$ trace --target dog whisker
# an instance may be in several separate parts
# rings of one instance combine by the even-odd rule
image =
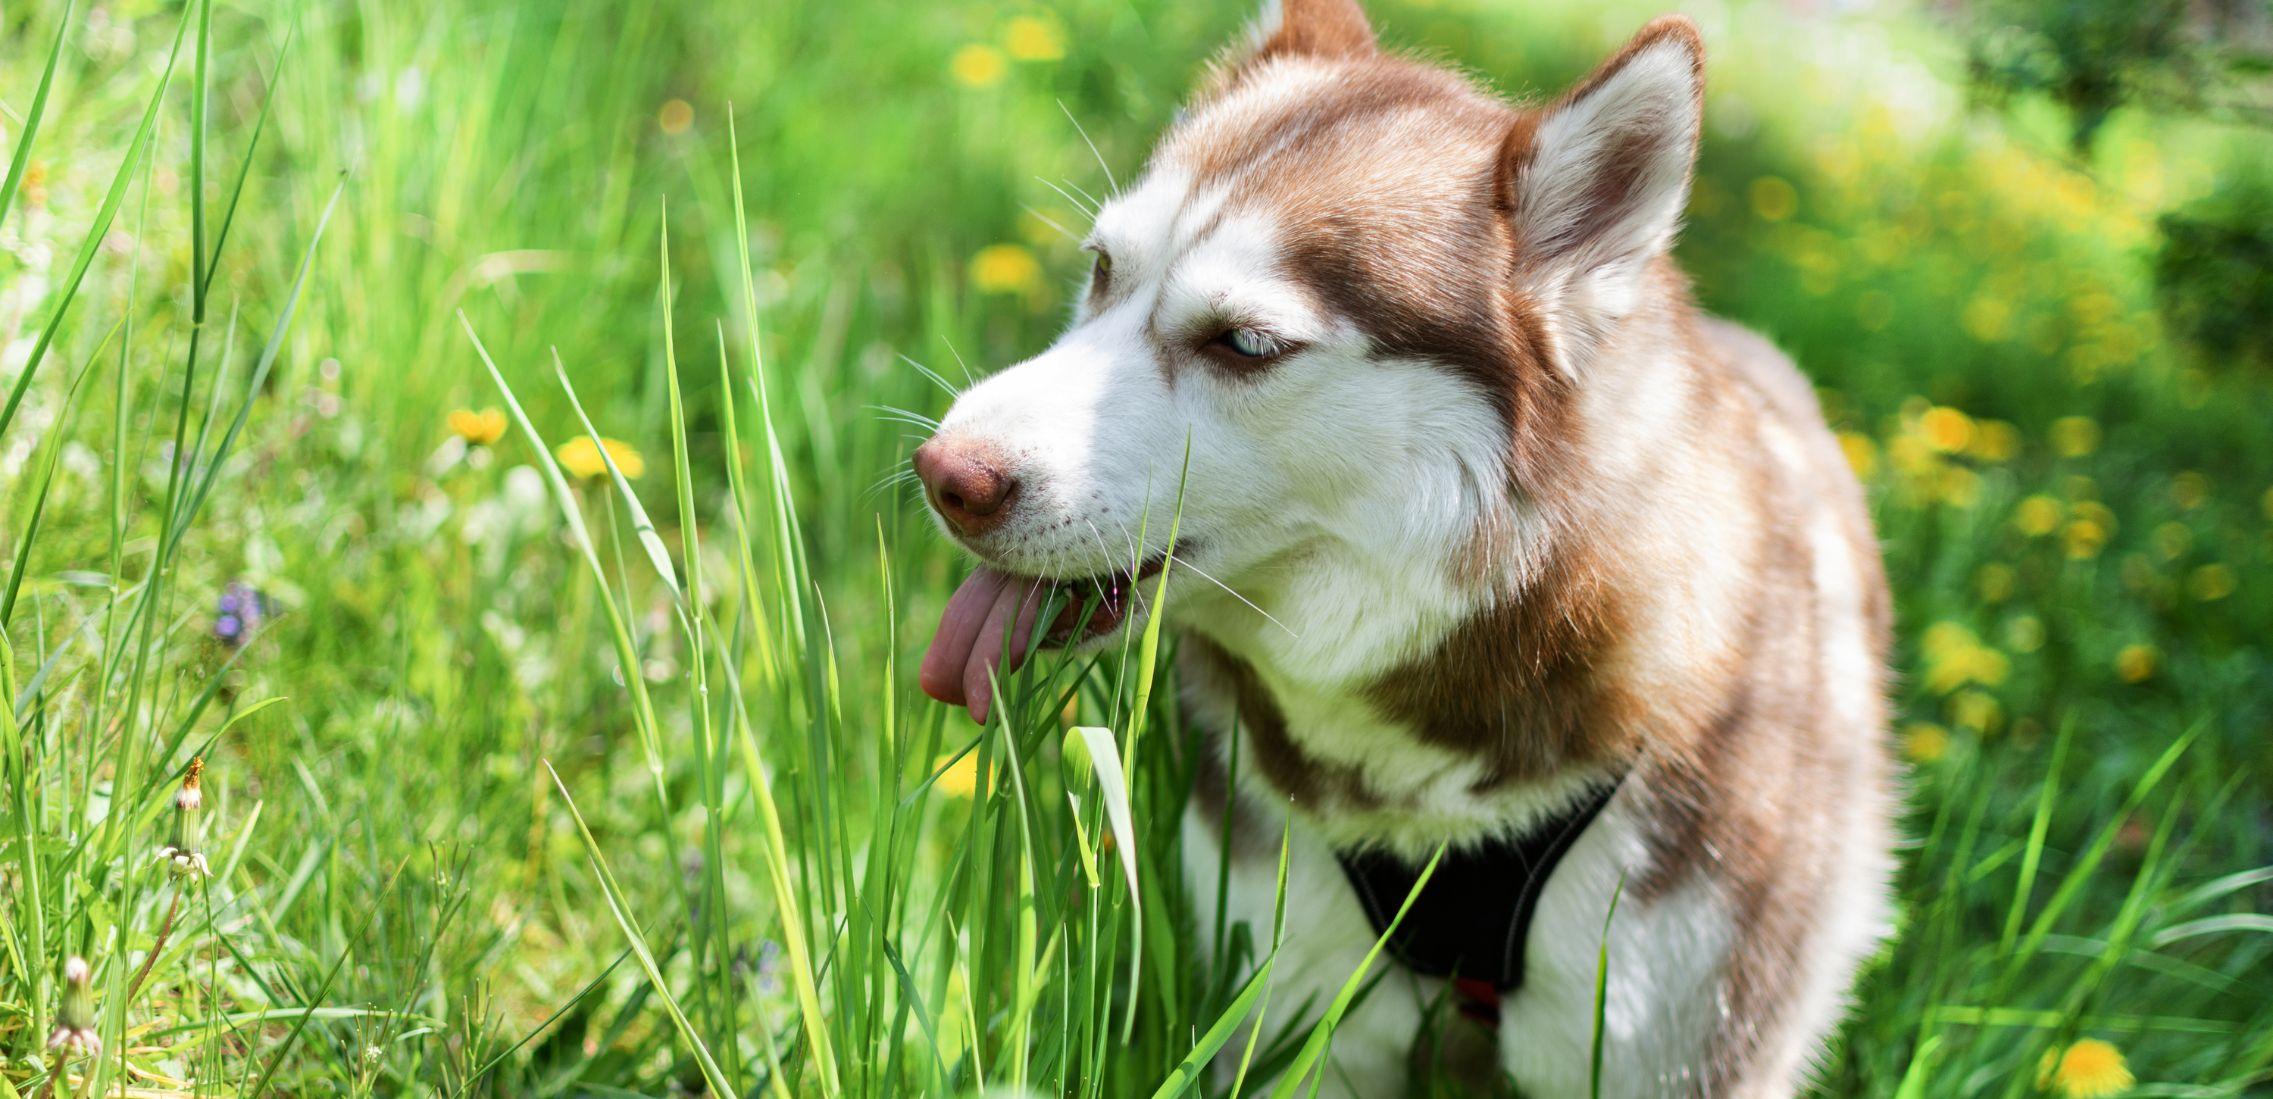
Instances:
[[[1172,560],[1178,565],[1189,570],[1217,587],[1285,632],[1291,637],[1299,640],[1302,635],[1282,622],[1249,599],[1182,556],[1171,553]]]
[[[904,486],[911,486],[920,482],[910,464],[904,460],[893,469],[882,475],[863,492],[862,500],[866,502]]]
[[[940,425],[938,421],[921,413],[891,405],[871,404],[863,407],[868,410],[880,413],[882,418],[899,421],[913,426],[924,427],[936,430]]]
[[[1080,199],[1059,184],[1037,175],[1036,179],[1055,191],[1070,204],[1087,216],[1093,219],[1099,211],[1095,206]]]
[[[976,379],[952,342],[942,337],[942,343],[946,345],[964,374],[968,385],[976,385]]]
[[[1107,179],[1109,184],[1116,193],[1120,189],[1112,171],[1105,161],[1097,147],[1080,123],[1060,99],[1058,105],[1067,118],[1073,125],[1088,147]]]
[[[1077,244],[1082,242],[1083,238],[1068,229],[1032,205],[1022,203],[1021,208],[1031,216]]]
[[[1141,571],[1144,558],[1142,548],[1126,521],[1117,519],[1114,521],[1120,526],[1128,551],[1130,560],[1129,571],[1132,578]],[[1149,615],[1151,609],[1142,594],[1142,585],[1132,579],[1130,586],[1130,594],[1136,601],[1139,608]]]
[[[1083,521],[1092,534],[1098,545],[1101,556],[1109,561],[1112,555],[1101,532],[1094,522],[1084,517]],[[1139,586],[1133,578],[1141,568],[1141,563],[1130,565],[1131,581],[1129,585],[1133,594]],[[1093,579],[1092,583],[1096,588],[1101,599],[1109,597],[1109,593],[1105,591],[1101,580]],[[1133,543],[1131,547],[1133,553]]]
[[[1090,206],[1093,211],[1101,211],[1102,201],[1082,187],[1070,180],[1064,180],[1065,184],[1078,193]]]
[[[960,396],[961,391],[933,370],[920,362],[904,354],[898,354],[899,359],[916,370],[946,392],[951,399]]]

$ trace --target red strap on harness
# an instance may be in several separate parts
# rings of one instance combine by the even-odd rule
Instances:
[[[1456,978],[1452,983],[1456,1011],[1465,1018],[1485,1028],[1497,1032],[1501,1017],[1501,992],[1488,981],[1470,978]]]

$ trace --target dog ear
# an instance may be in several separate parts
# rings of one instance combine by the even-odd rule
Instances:
[[[1497,197],[1520,246],[1519,265],[1540,296],[1560,300],[1578,327],[1599,330],[1631,310],[1648,263],[1671,246],[1687,198],[1702,122],[1703,46],[1696,26],[1685,17],[1667,16],[1654,21],[1582,82],[1543,110],[1524,113],[1503,138]]]
[[[1263,64],[1282,58],[1358,59],[1378,52],[1373,30],[1356,0],[1264,0],[1262,9],[1242,34],[1216,56],[1201,90],[1200,100],[1215,98],[1237,86]]]
[[[1327,58],[1362,57],[1376,52],[1375,35],[1364,13],[1355,0],[1268,0],[1249,31],[1253,50],[1246,63],[1252,64],[1280,56],[1305,56]]]

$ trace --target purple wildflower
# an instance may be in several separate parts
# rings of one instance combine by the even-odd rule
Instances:
[[[756,988],[759,994],[769,996],[778,994],[781,989],[781,947],[775,942],[769,939],[762,942],[756,972]]]
[[[269,609],[268,598],[252,586],[234,580],[226,586],[218,599],[217,614],[213,627],[214,638],[229,646],[236,647],[244,645],[267,616]]]

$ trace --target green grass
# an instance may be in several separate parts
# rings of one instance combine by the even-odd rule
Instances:
[[[955,383],[1043,345],[1079,269],[1070,199],[1131,176],[1203,60],[1244,13],[1119,5],[468,3],[439,14],[393,4],[240,2],[1,9],[0,412],[0,1095],[138,1088],[136,1094],[855,1095],[1026,1087],[1041,1093],[1173,1095],[1212,1050],[1245,1065],[1244,1094],[1293,1091],[1328,1006],[1270,996],[1271,928],[1222,928],[1183,897],[1175,820],[1187,786],[1159,637],[1074,667],[1034,664],[985,733],[914,692],[913,663],[959,566],[888,477],[948,394],[902,356]],[[2092,165],[2066,164],[2057,119],[1965,113],[1955,43],[1921,16],[1805,21],[1765,2],[1710,20],[1713,107],[1685,256],[1708,306],[1770,332],[1808,367],[1871,482],[1900,614],[1900,737],[1911,756],[1898,940],[1870,967],[1818,1089],[1825,1095],[2031,1095],[2045,1054],[2083,1036],[2120,1046],[2147,1096],[2245,1095],[2273,1089],[2273,586],[2273,380],[2166,340],[2147,279],[2152,218],[2263,149],[2238,132],[2119,117]],[[1385,30],[1528,93],[1572,79],[1652,11],[1383,3]],[[1062,29],[1063,58],[1007,61],[999,83],[971,88],[950,75],[966,44],[1001,46],[1014,15]],[[101,1055],[60,1061],[47,1049],[68,954],[90,959]],[[177,879],[156,864],[190,757],[208,761],[195,835],[211,876]],[[550,451],[586,433],[629,441],[647,468],[576,479]],[[214,639],[216,598],[233,579],[258,586],[275,611],[241,648]],[[513,429],[489,448],[449,443],[448,410],[511,407]],[[1068,726],[1104,727],[1126,766],[1127,827],[1115,825],[1113,783]],[[969,261],[1003,243],[1039,262],[1031,284],[982,287]]]

